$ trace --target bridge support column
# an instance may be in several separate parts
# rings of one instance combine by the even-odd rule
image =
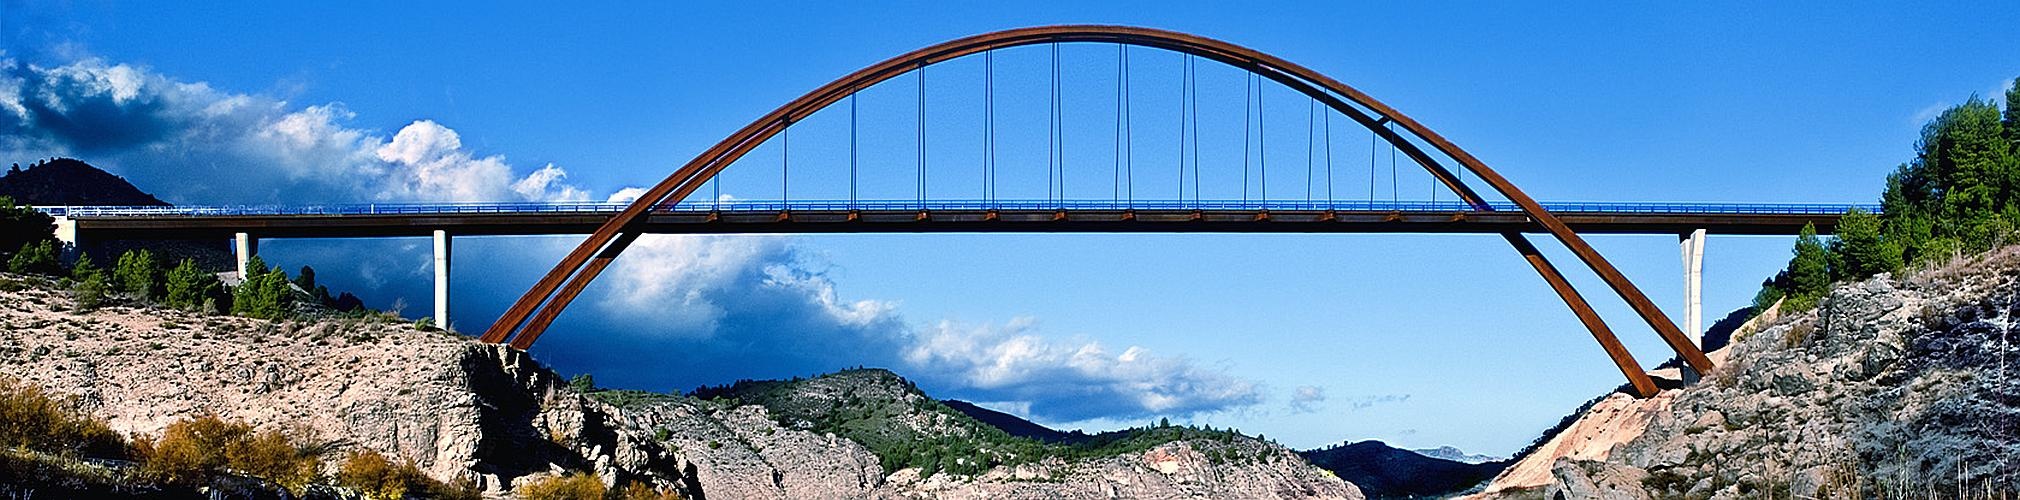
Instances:
[[[1684,276],[1684,320],[1683,331],[1694,346],[1702,348],[1701,300],[1702,266],[1706,233],[1706,229],[1697,229],[1689,233],[1680,235],[1680,243]]]
[[[445,330],[450,329],[449,297],[450,293],[451,237],[446,230],[433,230],[434,297],[434,321],[436,326]]]
[[[258,240],[248,233],[240,232],[234,234],[233,246],[239,280],[242,282],[248,275],[248,268],[250,259],[257,254]],[[264,268],[256,271],[265,272]]]
[[[76,221],[66,216],[59,216],[54,218],[55,230],[54,236],[62,245],[61,252],[65,258],[73,258],[76,252],[82,248],[78,233]]]

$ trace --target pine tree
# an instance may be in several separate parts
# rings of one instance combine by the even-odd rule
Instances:
[[[88,254],[80,254],[73,265],[70,277],[72,281],[79,282],[93,274],[102,274],[102,269],[98,268]]]
[[[61,267],[58,263],[54,241],[50,240],[42,240],[24,244],[8,261],[8,270],[13,273],[55,275],[61,271]]]
[[[127,251],[120,256],[114,269],[112,281],[119,291],[143,301],[149,301],[162,296],[162,270],[152,253],[145,249]]]
[[[214,275],[199,268],[193,259],[185,259],[166,274],[165,295],[164,304],[171,307],[186,309],[195,309],[201,307],[204,302],[215,297],[220,286],[217,279]]]
[[[1791,289],[1789,294],[1797,305],[1795,309],[1805,309],[1828,291],[1831,281],[1828,250],[1817,235],[1813,224],[1807,224],[1801,229],[1794,251],[1794,256],[1789,265],[1790,283]]]
[[[1881,219],[1877,215],[1855,208],[1842,215],[1836,229],[1836,235],[1829,245],[1833,257],[1831,270],[1834,278],[1840,281],[1861,280],[1883,272],[1893,271],[1901,266],[1901,247],[1883,236]]]

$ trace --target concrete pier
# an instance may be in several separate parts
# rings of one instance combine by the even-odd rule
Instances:
[[[452,242],[447,230],[433,230],[434,301],[434,314],[433,319],[437,327],[447,330],[451,328],[449,307],[450,299],[450,273]]]
[[[1702,348],[1701,295],[1703,258],[1707,231],[1703,229],[1698,229],[1679,236],[1684,272],[1684,300],[1685,304],[1682,330],[1695,346]]]

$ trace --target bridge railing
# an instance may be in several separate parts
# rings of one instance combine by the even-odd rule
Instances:
[[[1111,211],[1123,210],[1286,211],[1466,212],[1477,210],[1463,202],[1389,201],[1254,201],[1230,200],[1169,201],[1059,200],[967,200],[899,201],[797,200],[793,201],[739,200],[718,202],[686,202],[658,208],[662,212],[758,212],[809,211],[1022,210]],[[563,213],[614,213],[628,206],[625,202],[487,202],[483,203],[404,203],[180,206],[56,206],[35,208],[51,215],[77,218],[140,217],[312,216]],[[1875,213],[1881,212],[1878,205],[1833,203],[1579,202],[1544,202],[1543,207],[1553,212],[1804,215],[1835,215],[1856,208]],[[1512,202],[1489,203],[1493,211],[1520,211]]]

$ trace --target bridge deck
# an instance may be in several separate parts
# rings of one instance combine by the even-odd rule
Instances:
[[[638,229],[653,233],[687,234],[734,233],[1079,232],[1366,233],[1467,233],[1542,232],[1541,227],[1511,206],[1482,211],[1457,203],[1279,202],[1087,202],[1083,201],[911,202],[738,202],[717,205],[688,203],[651,213]],[[624,205],[607,203],[505,203],[501,204],[394,204],[236,207],[51,207],[44,210],[75,219],[79,231],[97,239],[188,239],[222,237],[245,231],[267,238],[425,236],[438,228],[459,235],[588,234]],[[1702,228],[1713,234],[1789,235],[1811,222],[1827,233],[1850,205],[1591,203],[1555,203],[1545,205],[1579,233],[1679,234]]]

